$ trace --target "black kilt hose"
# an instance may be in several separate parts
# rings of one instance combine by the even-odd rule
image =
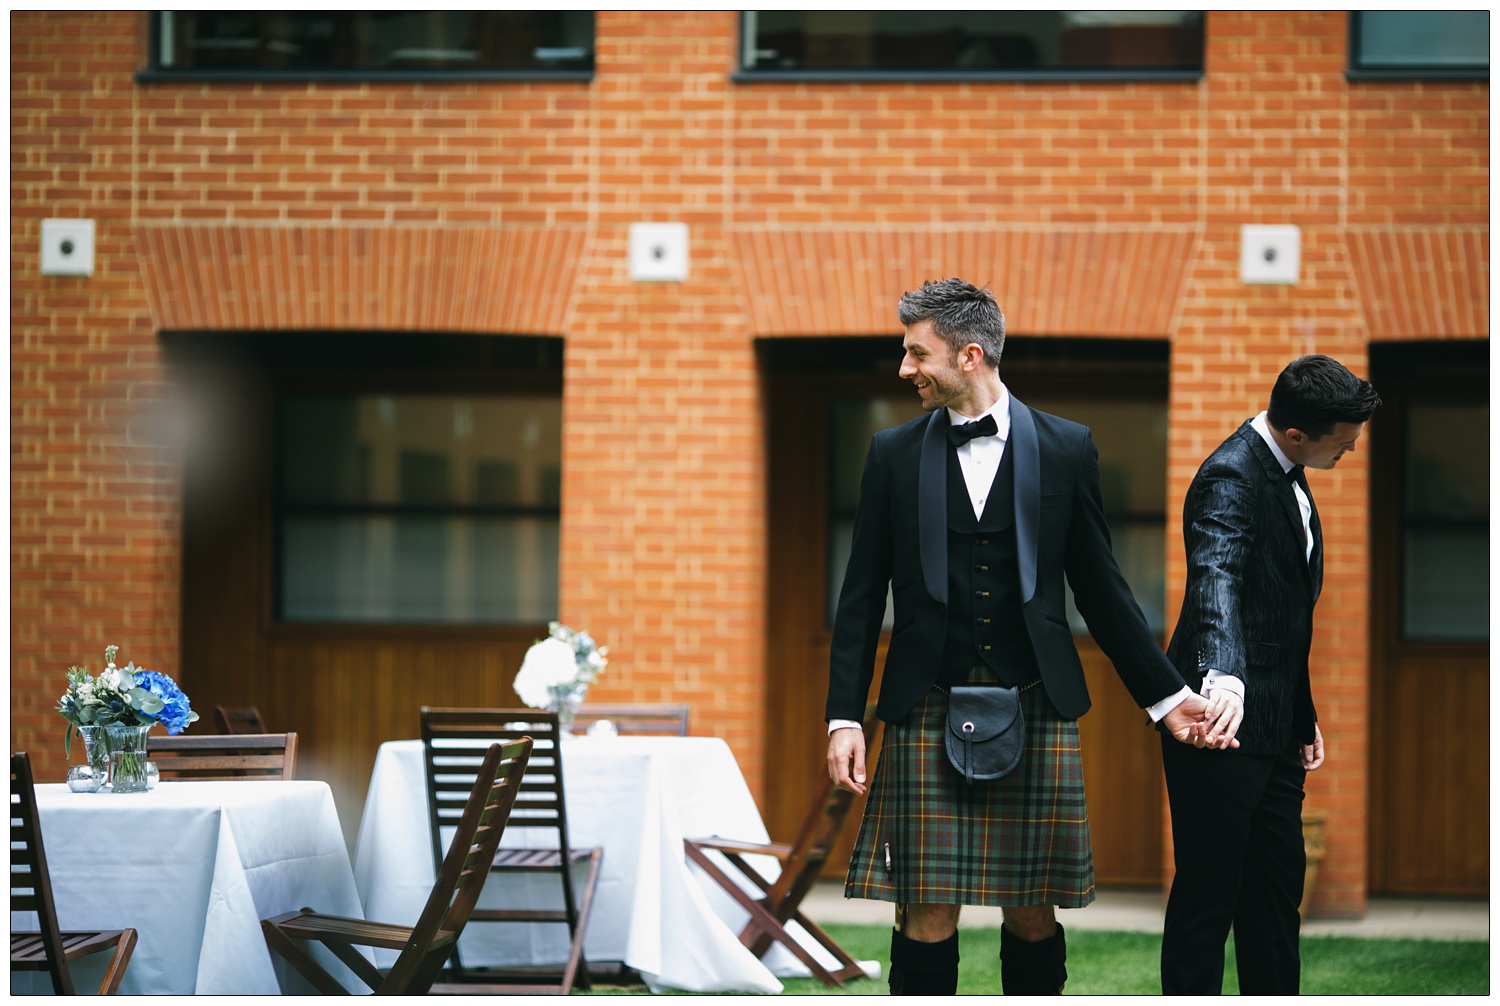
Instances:
[[[1048,904],[1066,908],[1084,907],[1095,899],[1093,863],[1084,792],[1077,722],[1061,720],[1039,684],[1020,693],[1026,729],[1025,751],[1017,768],[1004,779],[967,785],[948,760],[943,741],[948,696],[933,689],[901,723],[886,725],[881,752],[846,880],[845,896],[907,904],[949,904],[1015,907]]]

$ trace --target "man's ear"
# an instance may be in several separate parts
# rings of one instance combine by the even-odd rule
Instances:
[[[983,362],[984,356],[983,348],[976,343],[970,343],[965,345],[959,354],[962,368],[967,371],[975,370]]]
[[[1312,439],[1305,432],[1293,427],[1290,427],[1285,430],[1283,435],[1290,444],[1299,445]]]

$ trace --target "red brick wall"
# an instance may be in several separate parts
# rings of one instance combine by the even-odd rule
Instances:
[[[733,83],[738,17],[732,12],[599,12],[593,82],[360,84],[136,83],[131,72],[146,62],[143,13],[12,14],[12,745],[37,754],[43,779],[62,770],[55,702],[66,666],[120,642],[125,656],[177,674],[179,471],[156,332],[164,327],[339,327],[552,333],[567,336],[561,617],[609,642],[613,658],[599,698],[689,699],[702,726],[729,739],[757,792],[764,760],[765,460],[754,336],[895,333],[894,299],[921,279],[956,273],[994,286],[1017,333],[1172,339],[1169,507],[1175,510],[1201,457],[1263,403],[1274,374],[1295,354],[1326,351],[1363,374],[1370,340],[1488,336],[1488,85],[1479,83],[1347,83],[1344,12],[1209,13],[1206,75],[1197,83]],[[1329,530],[1327,587],[1319,611],[1315,679],[1331,761],[1309,784],[1309,803],[1334,815],[1318,906],[1329,915],[1364,908],[1368,731],[1368,468],[1359,452],[1312,483]],[[1240,226],[1288,222],[1302,227],[1302,281],[1293,287],[1246,287],[1237,278]],[[628,224],[655,219],[690,224],[691,274],[683,284],[632,283],[625,272]],[[88,279],[40,277],[36,259],[41,218],[88,217],[98,221],[97,271]],[[1180,603],[1180,527],[1169,517],[1169,612]]]

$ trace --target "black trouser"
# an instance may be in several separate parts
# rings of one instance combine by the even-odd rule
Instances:
[[[1172,819],[1176,873],[1167,906],[1161,954],[1162,989],[1165,995],[1221,993],[1226,939],[1233,927],[1240,994],[1297,994],[1300,984],[1299,915],[1305,872],[1301,814],[1306,773],[1295,745],[1279,755],[1253,755],[1188,746],[1164,736],[1161,743]]]

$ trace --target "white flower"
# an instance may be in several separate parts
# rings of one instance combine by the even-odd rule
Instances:
[[[554,637],[550,637],[533,645],[528,651],[513,684],[514,689],[522,701],[532,708],[546,708],[550,698],[549,688],[555,686],[572,684],[578,670],[574,651],[567,643]]]

